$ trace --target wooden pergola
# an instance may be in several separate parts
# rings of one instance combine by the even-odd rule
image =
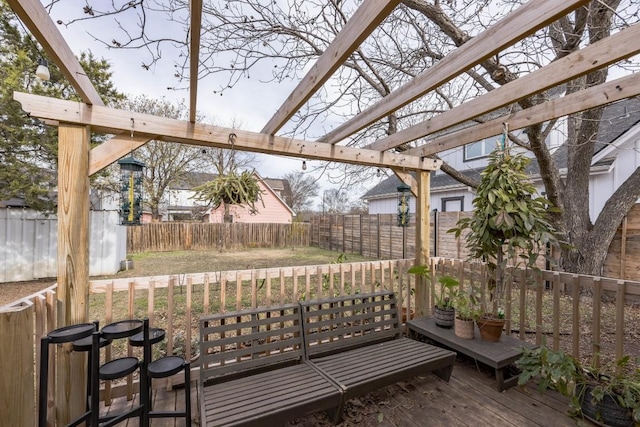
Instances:
[[[564,57],[512,82],[443,113],[361,148],[344,146],[342,141],[402,107],[435,90],[443,84],[570,12],[587,4],[588,0],[531,0],[482,33],[474,37],[400,88],[316,141],[310,141],[278,136],[278,132],[400,2],[396,0],[365,0],[326,50],[260,132],[251,132],[197,123],[196,117],[202,0],[191,0],[189,120],[181,121],[106,107],[65,40],[39,0],[7,0],[10,6],[75,88],[82,102],[75,102],[16,92],[13,96],[31,116],[44,120],[59,129],[58,214],[58,288],[57,327],[88,321],[89,269],[89,177],[150,140],[156,140],[336,162],[390,168],[410,187],[417,199],[416,226],[416,263],[425,263],[429,256],[429,213],[430,173],[440,167],[442,161],[429,157],[436,153],[499,134],[505,121],[514,130],[640,94],[640,72],[486,122],[437,137],[438,133],[598,69],[640,53],[640,25],[634,25],[584,49]],[[71,375],[75,354],[60,352],[57,374],[69,383],[58,392],[81,407],[82,401],[69,396],[81,396],[84,380],[81,375]],[[114,134],[111,139],[92,149],[89,145],[91,132]],[[394,148],[425,137],[429,141],[399,154]],[[418,285],[416,298],[418,315],[424,312],[424,286]],[[71,404],[61,420],[67,420],[79,410]]]

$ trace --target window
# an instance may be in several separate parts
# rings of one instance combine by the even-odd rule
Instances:
[[[454,197],[444,198],[441,200],[442,206],[442,212],[451,212],[464,211],[464,196],[460,196],[458,197]]]
[[[467,161],[473,160],[485,157],[487,156],[495,149],[497,141],[499,137],[492,137],[480,141],[464,145],[464,160]]]

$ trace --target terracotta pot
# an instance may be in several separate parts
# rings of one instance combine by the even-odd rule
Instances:
[[[440,327],[445,328],[450,328],[454,327],[455,311],[453,308],[442,309],[435,306],[434,309],[434,314],[435,324]]]
[[[410,311],[408,319],[407,316],[407,309],[406,307],[402,307],[402,323],[407,323],[405,322],[409,319],[414,319],[415,313],[415,312],[412,308]]]
[[[481,338],[486,341],[495,342],[499,342],[505,322],[505,319],[496,319],[489,317],[485,315],[481,317],[477,320],[477,324],[479,329]]]
[[[461,338],[466,339],[474,339],[475,324],[474,320],[465,320],[455,317],[454,330],[455,335]]]

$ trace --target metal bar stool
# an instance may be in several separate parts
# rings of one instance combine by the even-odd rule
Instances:
[[[122,378],[140,369],[141,393],[140,404],[135,406],[130,410],[114,416],[99,418],[99,411],[92,411],[92,425],[106,427],[112,426],[130,417],[138,416],[142,426],[147,405],[147,401],[144,396],[142,384],[146,384],[146,361],[141,362],[135,357],[122,357],[105,363],[99,367],[94,362],[92,367],[97,375],[91,375],[95,380],[92,385],[92,407],[98,408],[98,385],[100,380],[109,381]],[[101,329],[101,338],[108,340],[127,338],[136,334],[142,332],[145,340],[148,340],[148,319],[144,321],[138,320],[124,320],[107,325]],[[99,337],[93,336],[93,360],[99,360]]]
[[[40,369],[38,415],[38,426],[45,427],[47,422],[47,406],[48,372],[49,344],[59,344],[70,343],[90,336],[96,329],[95,323],[83,323],[81,324],[66,326],[52,331],[44,337],[41,338]],[[90,418],[90,411],[88,411],[76,420],[71,422],[68,426],[74,426],[86,421]]]
[[[92,335],[73,341],[73,351],[84,351],[88,352],[87,383],[87,404],[86,408],[88,412],[91,408],[92,382],[92,372],[93,350],[92,352],[93,344],[93,337]],[[101,348],[111,344],[112,340],[106,339],[99,334],[98,347]],[[94,331],[99,331],[99,321],[93,321],[95,326]]]
[[[156,343],[162,341],[165,335],[165,331],[157,328],[151,328],[149,338],[141,340],[139,334],[130,338],[131,345],[143,345],[143,356],[144,360],[149,361],[146,365],[146,384],[141,383],[141,395],[144,385],[145,389],[145,396],[148,406],[145,412],[145,418],[142,426],[148,427],[151,418],[170,418],[185,417],[185,422],[187,427],[191,426],[190,372],[190,363],[180,356],[163,356],[156,360],[152,360],[152,355],[151,346]],[[184,369],[185,393],[185,411],[152,411],[152,379],[157,378],[166,378],[178,373]]]

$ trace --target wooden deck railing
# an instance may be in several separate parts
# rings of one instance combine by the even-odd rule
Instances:
[[[415,277],[406,271],[414,263],[411,259],[326,265],[215,272],[181,275],[90,281],[90,320],[99,320],[101,326],[120,319],[149,317],[153,325],[166,329],[167,340],[153,348],[159,354],[176,353],[191,359],[197,358],[197,324],[200,315],[265,305],[317,298],[330,295],[352,294],[380,289],[389,289],[398,292],[398,301],[410,311],[416,307],[413,292]],[[507,330],[525,340],[539,344],[544,341],[554,348],[562,348],[580,358],[599,364],[601,360],[618,358],[625,354],[640,356],[634,337],[640,336],[640,325],[630,320],[640,300],[640,283],[620,280],[547,271],[536,275],[522,270],[511,270],[508,276],[506,302]],[[34,373],[38,375],[37,357],[39,338],[54,328],[55,290],[55,286],[0,309],[0,335],[13,341],[31,339],[24,346],[34,349],[32,359],[21,361],[27,366],[35,366]],[[484,287],[486,272],[484,264],[432,258],[432,277],[447,273],[458,278],[463,290],[475,285],[481,290],[481,300],[489,305],[489,293]],[[33,334],[23,334],[11,325],[11,314],[26,308],[33,320]],[[102,397],[108,405],[111,398],[135,393],[138,384],[130,380],[126,384],[104,388]],[[123,343],[106,348],[105,357],[112,358],[132,351]],[[425,305],[431,308],[437,280],[432,280]],[[27,371],[15,369],[3,372],[4,376]],[[22,376],[18,379],[3,378],[5,385],[13,381],[24,381]]]

